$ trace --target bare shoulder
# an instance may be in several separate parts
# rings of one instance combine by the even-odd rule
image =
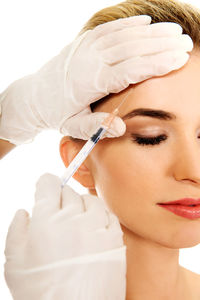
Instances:
[[[200,274],[190,271],[192,270],[185,269],[187,268],[182,267],[183,272],[184,272],[188,282],[189,282],[189,283],[191,287],[191,291],[193,291],[197,296],[197,300],[200,300]]]

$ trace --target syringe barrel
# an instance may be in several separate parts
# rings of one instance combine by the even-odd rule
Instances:
[[[94,142],[91,137],[85,144],[80,151],[72,161],[66,170],[66,171],[62,177],[61,176],[62,184],[61,186],[63,187],[74,174],[79,167],[83,162],[89,154],[96,144],[107,129],[103,127],[102,126],[103,130],[100,130],[101,126],[96,133],[92,136],[94,137],[95,134],[95,142]],[[98,135],[97,137],[97,133],[98,131]]]

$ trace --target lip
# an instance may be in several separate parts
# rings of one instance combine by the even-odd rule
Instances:
[[[192,220],[200,218],[200,198],[195,198],[197,199],[191,198],[185,198],[177,200],[161,203],[157,203],[159,206],[164,208],[170,211],[179,216],[187,218]],[[193,205],[195,206],[190,206]]]
[[[197,205],[193,207],[188,206],[180,204],[168,204],[162,205],[164,204],[157,204],[161,207],[172,212],[177,215],[188,219],[192,220],[200,218],[200,205]]]
[[[200,198],[195,199],[193,198],[185,198],[177,200],[161,203],[157,203],[163,205],[169,205],[167,204],[172,205],[176,204],[179,205],[183,205],[187,206],[192,205],[200,205]]]

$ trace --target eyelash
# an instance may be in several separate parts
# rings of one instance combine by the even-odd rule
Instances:
[[[140,136],[135,134],[131,134],[133,141],[140,145],[141,146],[152,146],[160,144],[162,142],[167,139],[167,136],[165,135],[160,135],[155,137],[151,137],[150,139],[150,137]]]

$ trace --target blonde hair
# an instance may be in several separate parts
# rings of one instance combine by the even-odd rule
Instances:
[[[189,35],[192,39],[196,48],[200,47],[200,10],[192,5],[178,1],[170,0],[127,0],[116,5],[105,8],[99,11],[92,16],[86,23],[80,32],[79,35],[83,33],[88,30],[93,29],[97,26],[101,24],[116,20],[120,18],[126,18],[132,16],[145,15],[149,15],[152,19],[151,23],[166,22],[171,22],[178,23],[183,29],[183,33]],[[90,105],[92,113],[97,106],[97,105],[110,95],[105,97],[95,102]],[[72,138],[71,139],[78,142],[83,140]]]
[[[145,15],[149,15],[152,19],[152,23],[165,22],[172,22],[180,24],[183,29],[183,33],[190,35],[195,44],[200,44],[200,36],[199,32],[200,28],[200,10],[192,5],[178,1],[170,0],[127,0],[116,5],[105,8],[99,11],[92,16],[86,23],[79,34],[81,34],[90,29],[94,29],[98,25],[108,22],[113,21],[120,18],[126,18],[132,16]]]

